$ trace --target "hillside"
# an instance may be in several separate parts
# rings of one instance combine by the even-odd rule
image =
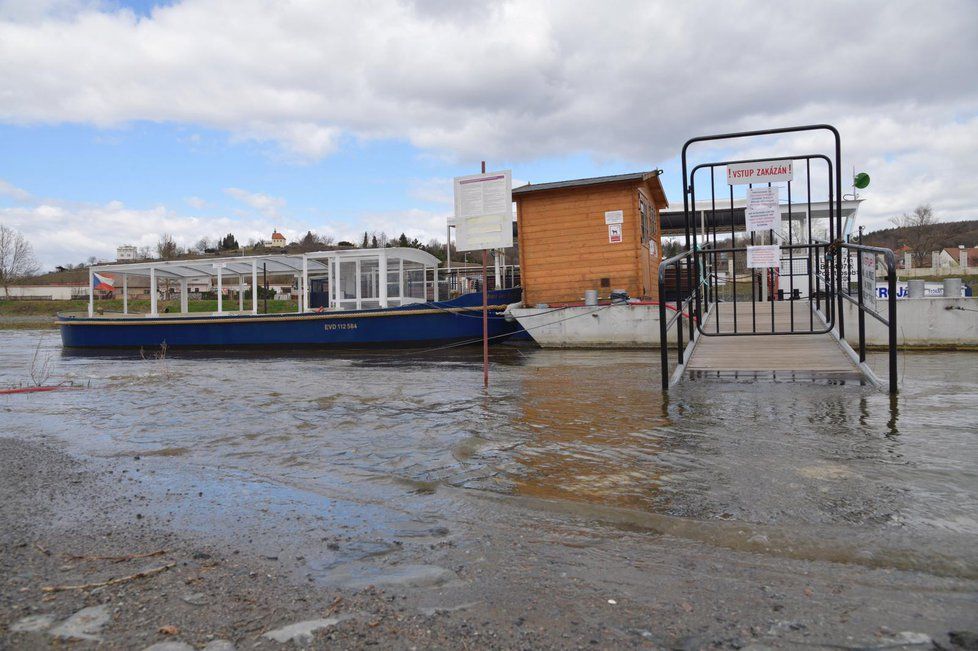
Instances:
[[[964,245],[969,248],[978,246],[978,220],[970,220],[966,221],[944,222],[935,224],[930,227],[936,238],[936,248],[955,248],[959,245]],[[864,243],[875,246],[896,249],[908,242],[908,236],[910,229],[902,227],[893,227],[864,234]]]

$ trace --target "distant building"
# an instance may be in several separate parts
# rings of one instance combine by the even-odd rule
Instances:
[[[130,245],[124,245],[117,247],[117,254],[116,261],[136,261],[138,254],[138,250],[136,246]]]
[[[271,241],[267,244],[271,248],[285,248],[287,243],[285,236],[280,233],[277,230],[272,232]]]

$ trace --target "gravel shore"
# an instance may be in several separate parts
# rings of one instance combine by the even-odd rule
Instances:
[[[75,459],[65,453],[56,440],[0,439],[0,647],[13,649],[70,648],[186,649],[381,648],[915,648],[968,643],[967,630],[975,630],[976,581],[951,577],[737,552],[630,526],[604,539],[574,534],[574,523],[563,514],[499,503],[508,526],[493,524],[475,539],[437,528],[412,537],[367,541],[314,525],[315,498],[297,498],[293,508],[271,511],[228,496],[208,499],[184,474],[171,472],[172,458]],[[344,576],[324,560],[348,547],[380,545],[388,556],[381,572]],[[215,520],[233,513],[240,526],[202,529],[188,513],[213,513]]]

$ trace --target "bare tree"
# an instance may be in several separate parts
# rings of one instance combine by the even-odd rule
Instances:
[[[934,227],[939,221],[934,215],[931,206],[927,204],[923,204],[916,207],[911,215],[906,213],[901,216],[891,220],[895,226],[904,230],[904,239],[911,252],[915,266],[924,266],[930,255],[939,246],[939,235]]]
[[[318,235],[318,244],[323,247],[328,247],[333,246],[335,241],[333,237],[329,235]]]
[[[19,279],[35,274],[39,267],[31,245],[20,233],[11,228],[0,224],[0,285],[4,287],[5,295],[9,298],[9,287],[11,283]]]
[[[194,245],[193,250],[196,252],[201,254],[205,253],[208,248],[213,248],[210,242],[207,237],[203,237]]]
[[[156,246],[158,257],[163,260],[167,260],[175,258],[179,255],[179,249],[176,244],[171,235],[164,233],[160,238]]]
[[[148,246],[143,246],[138,249],[138,258],[142,260],[149,260],[152,256],[151,248]]]

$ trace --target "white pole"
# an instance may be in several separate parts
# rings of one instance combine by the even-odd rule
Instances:
[[[497,290],[503,287],[502,278],[499,255],[500,257],[500,252],[497,248],[494,252],[494,262],[495,282],[495,286]]]
[[[252,314],[257,315],[258,305],[258,293],[257,270],[257,260],[252,260],[252,271],[251,275],[252,279]]]
[[[151,266],[150,269],[150,280],[151,316],[158,316],[158,304],[157,285],[156,268]]]
[[[182,278],[180,281],[180,309],[181,313],[189,313],[188,279]]]
[[[94,274],[93,269],[89,266],[89,274],[88,287],[89,293],[88,316],[92,317],[94,313]]]
[[[433,268],[433,301],[436,302],[439,300],[438,275],[438,269],[437,262]]]
[[[405,294],[404,271],[404,262],[403,258],[399,258],[399,293],[401,300],[401,304],[404,305]]]
[[[128,274],[123,274],[123,313],[127,315],[128,313]]]
[[[220,314],[223,312],[223,298],[222,291],[223,293],[222,278],[222,269],[220,265],[216,265],[217,277],[217,313]]]
[[[302,265],[301,295],[300,304],[300,312],[303,311],[308,310],[309,306],[309,295],[308,272],[308,257],[303,254]]]
[[[239,312],[244,312],[244,283],[243,276],[239,273],[238,280],[238,284]]]
[[[379,256],[379,279],[379,291],[380,307],[384,308],[388,308],[387,261],[387,251],[382,249]]]

